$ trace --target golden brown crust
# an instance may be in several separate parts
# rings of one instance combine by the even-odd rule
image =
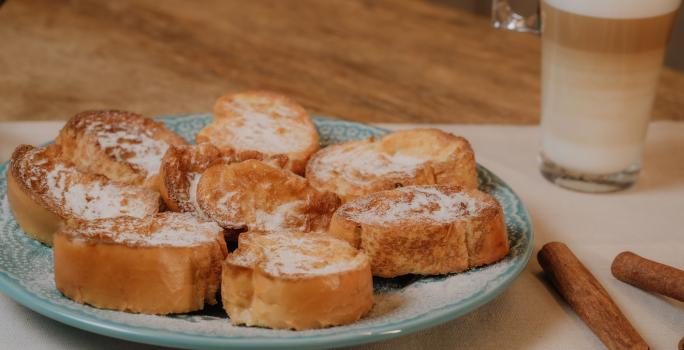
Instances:
[[[346,203],[334,214],[330,224],[329,235],[344,240],[366,252],[370,259],[374,276],[393,277],[406,274],[419,274],[428,275],[458,272],[474,267],[495,262],[508,254],[508,240],[501,207],[493,197],[480,191],[464,189],[457,186],[412,186],[398,189],[379,192]]]
[[[39,204],[45,208],[49,207],[44,198],[41,194],[47,192],[47,185],[44,176],[35,176],[33,172],[38,172],[42,173],[44,169],[52,169],[56,163],[67,166],[71,165],[60,160],[61,150],[58,146],[52,145],[46,146],[43,151],[38,153],[35,161],[27,159],[31,152],[36,152],[36,147],[24,144],[16,147],[10,158],[9,165],[9,172],[15,186],[32,198],[30,199]],[[40,167],[36,167],[35,163],[45,163]]]
[[[286,168],[298,174],[302,175],[309,157],[319,149],[319,136],[313,123],[307,112],[295,102],[284,96],[268,92],[254,91],[223,96],[218,99],[214,107],[214,121],[201,130],[196,136],[196,143],[210,142],[221,148],[230,148],[240,151],[255,151],[270,156],[282,154],[288,157]]]
[[[250,230],[270,231],[283,229],[305,232],[326,230],[331,216],[340,203],[336,195],[328,192],[320,192],[312,188],[305,179],[287,170],[281,169],[257,160],[247,160],[239,163],[213,165],[203,173],[197,186],[197,200],[201,209],[206,215],[224,228],[233,229],[246,228]]]
[[[79,113],[70,119],[62,129],[56,139],[56,143],[62,146],[63,156],[73,162],[81,170],[86,172],[104,175],[113,180],[126,184],[141,185],[154,189],[158,189],[158,181],[157,176],[161,159],[170,145],[183,145],[188,144],[183,138],[169,130],[161,123],[134,113],[114,110],[98,110]]]
[[[257,159],[282,168],[287,162],[287,157],[283,155],[267,157],[257,151],[248,151],[238,152],[229,148],[220,149],[208,142],[196,145],[171,146],[162,159],[160,170],[160,192],[163,199],[170,210],[178,212],[197,212],[199,208],[196,203],[194,191],[199,177],[206,169],[216,164],[228,164],[249,159]]]
[[[483,209],[482,213],[477,217],[472,219],[471,228],[466,238],[468,245],[469,268],[494,263],[507,255],[509,251],[509,247],[503,211],[499,205]]]
[[[26,191],[24,186],[16,178],[12,171],[8,171],[7,182],[7,195],[9,204],[15,219],[22,230],[30,237],[48,245],[52,245],[53,233],[57,231],[64,222],[62,218],[48,209],[37,201],[31,196],[31,192]]]
[[[91,305],[96,307],[137,313],[156,314],[182,313],[202,309],[206,303],[214,305],[217,301],[216,296],[220,286],[221,263],[226,255],[226,250],[222,230],[213,223],[198,223],[190,214],[164,213],[153,219],[122,218],[82,222],[59,231],[54,237],[54,263],[56,288],[66,296],[77,302]],[[203,237],[181,239],[177,241],[169,240],[168,235],[199,235]]]
[[[84,173],[77,170],[72,163],[61,158],[61,148],[57,145],[54,144],[38,148],[28,145],[21,145],[16,148],[10,160],[8,182],[8,197],[10,205],[16,219],[23,231],[33,238],[50,245],[53,233],[68,220],[85,220],[125,215],[140,216],[154,215],[159,207],[159,194],[148,189],[114,183],[104,176]]]
[[[435,129],[415,129],[394,132],[378,140],[372,139],[360,141],[352,141],[329,146],[314,154],[307,165],[306,176],[315,188],[334,192],[345,202],[374,192],[410,185],[459,185],[468,188],[477,188],[476,164],[473,150],[466,139]]]
[[[223,266],[222,289],[223,305],[233,324],[241,324],[281,329],[291,329],[300,330],[326,327],[351,323],[359,319],[370,310],[373,304],[372,279],[367,257],[344,242],[329,237],[302,233],[268,233],[250,232],[240,237],[239,248],[226,259]]]
[[[256,90],[224,95],[218,98],[213,107],[213,113],[216,118],[231,118],[242,117],[243,115],[239,109],[231,108],[232,106],[241,105],[245,105],[251,109],[277,115],[283,116],[290,113],[298,116],[307,114],[306,110],[300,105],[292,99],[284,95],[269,91],[260,90]],[[282,113],[279,109],[283,109]],[[291,111],[283,111],[287,109]]]

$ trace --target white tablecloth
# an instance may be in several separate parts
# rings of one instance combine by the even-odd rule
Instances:
[[[616,302],[653,349],[674,349],[684,334],[684,303],[647,293],[616,280],[610,275],[610,263],[619,252],[626,250],[684,269],[684,123],[658,122],[650,126],[642,175],[638,185],[627,191],[613,194],[591,195],[562,190],[545,181],[537,171],[538,127],[449,125],[435,126],[465,136],[472,142],[478,161],[501,177],[519,194],[532,216],[536,238],[534,255],[529,265],[510,288],[490,303],[465,316],[434,328],[384,342],[359,346],[358,349],[545,349],[602,349],[601,343],[544,280],[536,260],[536,251],[546,242],[556,240],[565,242],[605,286]],[[151,349],[155,347],[118,340],[93,334],[55,322],[28,309],[0,294],[0,349],[72,349],[77,348],[118,349]],[[6,159],[18,143],[38,144],[54,137],[62,123],[56,122],[0,123],[0,158]],[[392,129],[410,128],[416,125],[382,125]]]

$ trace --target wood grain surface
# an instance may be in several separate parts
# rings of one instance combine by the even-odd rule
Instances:
[[[309,0],[209,1],[155,0],[95,1],[8,0],[0,9],[0,120],[35,119],[65,119],[82,110],[94,108],[119,108],[155,115],[210,111],[213,101],[223,93],[252,89],[270,89],[290,95],[312,112],[367,122],[422,122],[533,123],[539,120],[539,38],[532,35],[499,31],[489,28],[488,19],[470,14],[441,1],[325,1]],[[684,119],[684,73],[666,69],[663,74],[654,112],[655,119]]]

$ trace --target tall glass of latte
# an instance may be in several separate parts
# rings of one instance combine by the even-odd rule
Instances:
[[[549,180],[561,186],[585,192],[603,192],[619,190],[631,186],[638,177],[646,133],[667,42],[681,0],[542,0],[540,8],[541,20],[525,19],[512,12],[505,1],[494,1],[494,25],[527,32],[540,29],[542,39],[541,173]]]

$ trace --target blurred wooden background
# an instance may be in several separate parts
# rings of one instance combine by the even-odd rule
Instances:
[[[539,111],[539,38],[532,35],[498,31],[489,27],[487,0],[443,0],[421,1],[366,0],[326,1],[309,0],[287,1],[272,0],[238,1],[126,0],[107,2],[91,0],[58,1],[42,0],[8,0],[0,10],[0,120],[65,119],[82,110],[96,108],[127,109],[149,115],[177,114],[209,111],[215,99],[224,93],[252,89],[269,89],[291,95],[313,113],[369,122],[536,123]],[[653,118],[684,120],[684,73],[668,68],[663,73]]]
[[[665,64],[669,67],[684,71],[684,16],[680,12],[674,25],[665,60]],[[440,1],[446,4],[455,6],[483,16],[489,16],[491,9],[491,1],[475,0],[434,0]],[[538,7],[539,0],[509,0],[509,2],[514,9],[521,14],[528,15],[536,12]]]

